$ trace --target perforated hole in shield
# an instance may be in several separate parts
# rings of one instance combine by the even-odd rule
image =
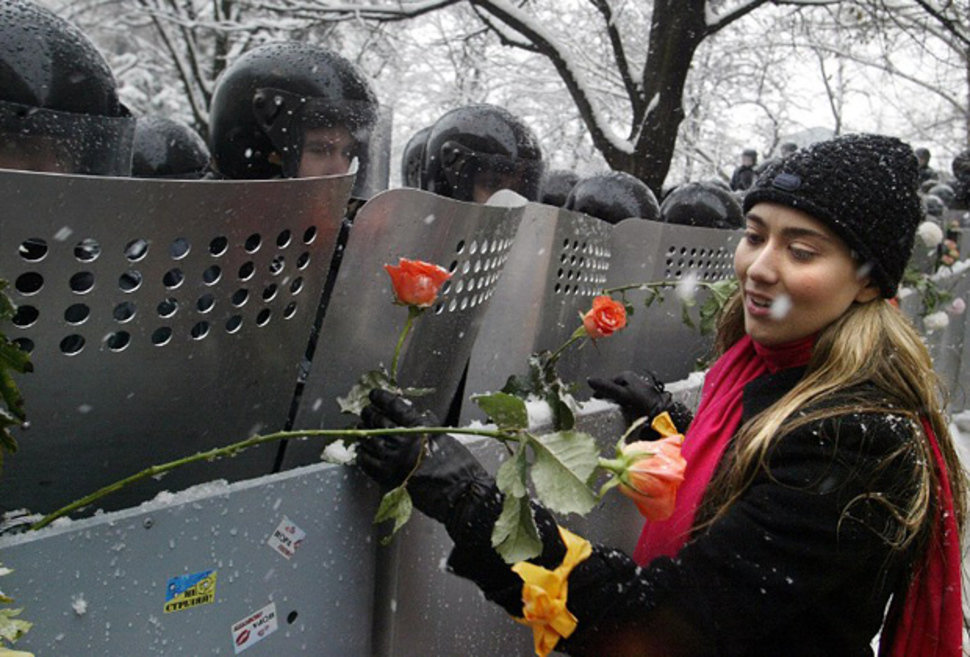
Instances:
[[[166,236],[136,233],[109,240],[100,235],[71,240],[29,237],[13,243],[21,270],[11,276],[12,291],[17,293],[17,312],[12,319],[12,340],[30,352],[45,338],[44,331],[55,325],[51,347],[65,356],[75,356],[87,350],[94,354],[120,353],[140,344],[183,346],[222,335],[269,329],[273,325],[299,316],[312,306],[298,301],[312,279],[305,278],[314,259],[310,246],[318,241],[318,229],[313,225],[281,228],[232,236],[225,233]],[[51,260],[72,267],[66,274],[54,275],[39,269],[37,264]],[[73,300],[51,308],[48,295],[66,292]],[[488,247],[480,242],[476,247],[480,254]],[[466,308],[474,303],[469,297]]]
[[[728,278],[734,275],[733,262],[733,250],[725,246],[690,246],[679,244],[670,244],[665,251],[665,263],[664,278],[669,279],[680,279],[686,276],[693,274],[698,281],[714,282]]]
[[[500,237],[491,238],[487,237],[477,239],[473,238],[458,240],[455,249],[455,258],[450,264],[448,269],[452,276],[441,288],[438,301],[432,309],[435,314],[446,312],[459,312],[473,309],[491,298],[512,244],[512,239]]]
[[[587,296],[594,296],[604,288],[611,253],[607,246],[591,238],[565,238],[562,243],[558,256],[558,264],[555,275],[556,279],[553,289],[556,294]]]

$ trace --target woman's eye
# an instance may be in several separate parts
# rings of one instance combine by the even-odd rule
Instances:
[[[793,256],[796,260],[803,261],[809,261],[817,255],[812,251],[807,250],[796,247],[790,247],[791,252]]]

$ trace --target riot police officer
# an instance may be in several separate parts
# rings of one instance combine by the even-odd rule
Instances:
[[[425,153],[428,136],[431,130],[431,126],[427,126],[414,133],[406,144],[402,157],[401,167],[402,183],[403,187],[422,189],[423,172]]]
[[[537,201],[544,168],[543,157],[535,135],[520,119],[501,107],[485,104],[457,108],[450,111],[435,122],[429,134],[426,149],[423,187],[437,194],[462,201],[484,203],[495,192],[501,189],[509,189],[532,201]]]
[[[377,122],[379,103],[363,72],[345,58],[327,49],[299,42],[264,44],[246,53],[225,70],[217,81],[210,108],[209,144],[215,170],[222,176],[233,179],[258,179],[306,177],[348,173],[355,157],[359,167],[353,195],[362,197],[370,174],[370,141]]]
[[[660,208],[661,220],[667,223],[713,228],[732,229],[740,228],[743,224],[742,208],[735,196],[721,185],[710,181],[699,181],[685,184],[672,191],[664,200]]]
[[[119,100],[115,80],[108,65],[98,50],[78,28],[44,8],[27,0],[0,0],[0,153],[0,168],[69,173],[125,176],[130,170],[134,119]]]
[[[132,173],[133,177],[180,179],[198,179],[203,177],[209,168],[210,154],[205,141],[191,128],[182,122],[158,116],[138,117],[136,124],[132,162]]]
[[[569,194],[579,181],[579,175],[572,171],[559,169],[548,171],[543,178],[540,195],[540,202],[547,205],[551,205],[557,207],[564,207]]]
[[[646,184],[630,174],[618,171],[612,171],[585,177],[578,182],[569,193],[564,207],[569,210],[583,213],[613,224],[628,218],[640,218],[657,221],[660,217],[660,207],[656,197]]]

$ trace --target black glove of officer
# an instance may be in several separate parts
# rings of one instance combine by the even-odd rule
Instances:
[[[689,413],[678,403],[673,402],[670,393],[665,391],[663,384],[650,371],[643,375],[627,370],[609,380],[593,377],[586,381],[594,391],[593,397],[613,401],[619,405],[628,426],[641,417],[652,419],[665,411],[669,411],[675,424],[680,431],[686,431],[686,425],[690,423]],[[653,440],[659,438],[659,434],[649,427],[649,423],[632,435],[628,440]]]
[[[408,483],[407,488],[415,507],[430,517],[450,526],[453,520],[469,502],[475,502],[493,489],[493,480],[467,448],[451,436],[442,434],[427,435],[425,454],[421,455],[422,435],[411,434],[374,437],[360,441],[357,451],[357,462],[367,475],[377,481],[386,491],[399,486],[414,468],[420,455],[421,461]],[[408,401],[386,390],[373,390],[370,394],[371,405],[363,409],[361,416],[365,428],[378,429],[402,427],[440,426],[438,419],[430,412],[420,412]]]

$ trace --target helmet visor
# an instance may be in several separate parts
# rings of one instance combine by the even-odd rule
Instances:
[[[311,97],[271,88],[261,88],[255,92],[253,105],[257,120],[281,157],[284,177],[303,177],[346,174],[354,157],[363,160],[376,118],[376,109],[372,103],[361,101],[337,101],[316,97]]]
[[[0,168],[78,174],[113,176],[130,176],[135,119],[131,117],[109,117],[56,111],[0,101]]]
[[[537,201],[544,171],[544,163],[540,160],[518,159],[496,154],[485,154],[474,151],[455,142],[446,142],[441,149],[443,154],[442,164],[444,172],[457,200],[482,203],[497,191],[504,189],[512,190],[530,201]]]

